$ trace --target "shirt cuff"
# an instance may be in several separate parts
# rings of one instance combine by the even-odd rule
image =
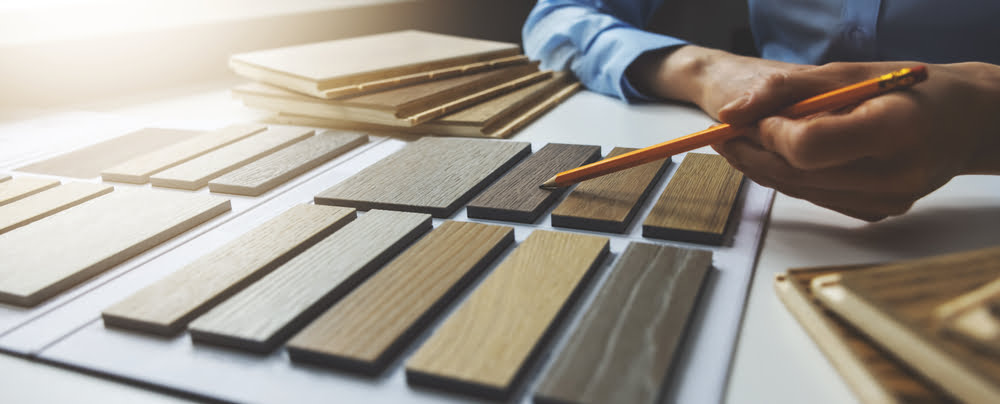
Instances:
[[[593,49],[608,49],[609,53],[606,58],[601,58],[608,63],[600,69],[604,70],[604,76],[610,79],[610,90],[619,98],[624,101],[651,100],[655,98],[638,91],[625,75],[626,70],[638,57],[647,52],[655,51],[687,44],[687,42],[679,39],[659,34],[652,33],[629,27],[621,27],[606,31],[600,35],[593,45]]]

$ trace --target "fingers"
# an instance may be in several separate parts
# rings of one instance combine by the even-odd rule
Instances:
[[[803,99],[842,87],[845,83],[843,79],[836,75],[830,74],[822,74],[822,67],[789,71],[775,72],[761,78],[741,97],[729,103],[720,110],[718,115],[721,121],[735,125],[747,125],[757,121]]]

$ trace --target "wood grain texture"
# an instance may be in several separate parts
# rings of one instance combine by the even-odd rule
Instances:
[[[553,226],[621,233],[625,231],[641,205],[672,161],[668,158],[581,182],[553,211],[551,217]],[[632,151],[637,149],[616,147],[606,157],[612,157]]]
[[[55,187],[61,184],[59,180],[37,177],[25,177],[21,176],[7,181],[0,182],[0,206],[6,205]]]
[[[296,255],[345,225],[356,217],[355,209],[306,205],[297,205],[158,281],[142,289],[103,311],[102,316],[105,326],[123,328],[169,336],[180,332],[193,319],[289,260]]]
[[[477,139],[441,138],[422,138],[316,196],[316,203],[353,207],[364,210],[371,209],[388,209],[429,213],[437,217],[449,217],[462,205],[530,152],[530,143]]]
[[[406,375],[409,383],[494,398],[506,398],[523,374],[524,370],[547,339],[590,275],[608,253],[609,240],[604,237],[540,230],[534,230],[445,321],[406,363]]]
[[[643,236],[656,238],[718,245],[723,242],[724,235],[743,182],[743,174],[734,168],[721,156],[695,153],[688,153],[647,217],[643,224]]]
[[[0,234],[33,222],[50,215],[77,205],[102,195],[112,192],[113,186],[81,182],[71,182],[30,196],[9,204],[0,206]]]
[[[356,286],[399,252],[432,227],[430,215],[376,210],[367,213],[293,258],[259,280],[190,323],[189,330],[193,341],[229,346],[255,352],[267,352],[307,323]]]
[[[322,133],[298,142],[213,180],[208,183],[209,189],[215,192],[254,196],[260,195],[295,177],[369,141],[368,136],[354,133]]]
[[[598,160],[601,155],[600,146],[557,144],[547,144],[522,162],[471,201],[467,206],[468,217],[510,221],[526,223],[533,223],[562,195],[565,189],[549,190],[542,189],[538,186],[559,172],[571,169]]]
[[[372,374],[380,372],[442,309],[503,251],[514,241],[514,231],[510,227],[464,222],[447,221],[421,239],[296,335],[288,344],[287,349],[292,360],[316,363]]]
[[[245,124],[234,124],[218,130],[208,132],[139,156],[102,171],[101,176],[103,180],[108,181],[139,184],[147,184],[150,175],[180,164],[217,149],[267,129],[265,125],[250,123]]]
[[[292,144],[313,135],[314,131],[309,129],[289,127],[273,127],[264,132],[259,133],[198,157],[176,166],[150,176],[150,182],[155,186],[192,190],[197,190],[207,185],[209,181],[243,166],[262,157],[266,156]]]
[[[954,336],[966,338],[969,343],[976,344],[982,349],[991,351],[995,354],[1000,354],[1000,318],[997,314],[1000,303],[1000,277],[970,292],[959,296],[936,307],[934,314],[937,325],[942,331]]]
[[[696,250],[632,242],[613,267],[610,277],[603,285],[554,362],[545,374],[535,394],[535,403],[658,403],[662,401],[662,391],[702,286],[712,262],[712,252],[704,250]]]
[[[150,190],[119,190],[106,196],[89,201],[31,224],[0,235],[0,277],[0,302],[26,306],[33,306],[152,247],[229,210],[229,200],[215,196]]]

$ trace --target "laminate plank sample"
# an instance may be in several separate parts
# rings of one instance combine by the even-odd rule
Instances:
[[[605,237],[540,230],[536,230],[508,256],[433,334],[406,363],[406,375],[409,383],[494,398],[506,398],[523,374],[524,370],[545,342],[590,275],[608,253],[609,240]]]
[[[267,129],[265,125],[250,123],[231,125],[221,129],[205,133],[175,144],[144,154],[102,171],[101,175],[103,180],[108,181],[139,184],[147,184],[150,175],[185,162],[202,155]]]
[[[712,263],[712,252],[704,250],[697,250],[632,242],[613,268],[609,278],[603,285],[543,379],[535,394],[535,402],[554,403],[657,403],[661,401],[662,390],[706,276]]]
[[[332,303],[347,293],[399,252],[432,227],[430,215],[376,210],[367,213],[298,255],[259,280],[190,323],[189,330],[193,341],[229,346],[255,352],[267,352],[322,312]]]
[[[656,238],[718,245],[722,243],[726,229],[743,182],[743,174],[734,168],[721,156],[704,154],[688,153],[647,217],[643,224],[643,236]]]
[[[965,338],[969,343],[976,344],[982,349],[996,354],[1000,353],[1000,319],[997,315],[997,307],[1000,307],[1000,277],[987,284],[942,304],[935,309],[935,318],[943,332],[947,332],[953,336]]]
[[[33,306],[152,247],[229,210],[230,200],[215,196],[150,190],[119,190],[106,196],[89,201],[70,209],[0,235],[0,277],[0,302],[24,306]]]
[[[215,192],[254,196],[258,196],[295,177],[369,141],[367,135],[351,133],[322,133],[296,143],[213,180],[208,183],[210,191]]]
[[[113,186],[81,182],[71,182],[33,195],[0,207],[0,233],[4,233],[13,229],[33,222],[42,218],[77,205],[102,195],[112,192]]]
[[[599,146],[559,144],[548,144],[527,158],[471,201],[467,207],[468,217],[530,223],[535,222],[544,211],[550,207],[565,189],[549,190],[539,188],[539,184],[544,182],[559,172],[571,169],[598,160],[602,154]]]
[[[354,209],[308,205],[297,205],[213,251],[104,310],[102,316],[106,326],[130,329],[168,336],[179,333],[193,319],[244,288],[357,217]]]
[[[316,363],[374,374],[380,371],[462,290],[504,250],[514,241],[514,230],[509,227],[466,222],[447,221],[417,242],[300,332],[289,342],[287,349],[292,360]]]
[[[194,190],[199,189],[207,185],[209,181],[245,165],[251,162],[313,135],[313,130],[290,127],[272,127],[266,131],[259,133],[193,159],[181,164],[150,176],[150,182],[155,186]]]
[[[12,203],[38,193],[57,186],[61,183],[59,180],[37,177],[18,177],[11,180],[0,182],[0,206]]]
[[[670,158],[666,158],[614,173],[581,182],[552,212],[551,219],[553,226],[618,233],[624,233],[643,202],[671,162]],[[632,151],[637,149],[616,147],[606,157],[612,157]]]
[[[3,182],[11,179],[11,176],[9,175],[0,175],[0,182]]]
[[[437,217],[448,217],[483,188],[510,168],[530,152],[530,143],[479,139],[437,138],[422,138],[399,151],[377,162],[351,177],[317,195],[315,203],[354,207],[360,209],[388,209],[429,213]]]

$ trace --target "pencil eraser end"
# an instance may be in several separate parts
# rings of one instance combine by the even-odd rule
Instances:
[[[918,65],[910,68],[912,76],[916,79],[917,82],[923,81],[927,79],[928,75],[927,71],[926,66],[922,65]]]

